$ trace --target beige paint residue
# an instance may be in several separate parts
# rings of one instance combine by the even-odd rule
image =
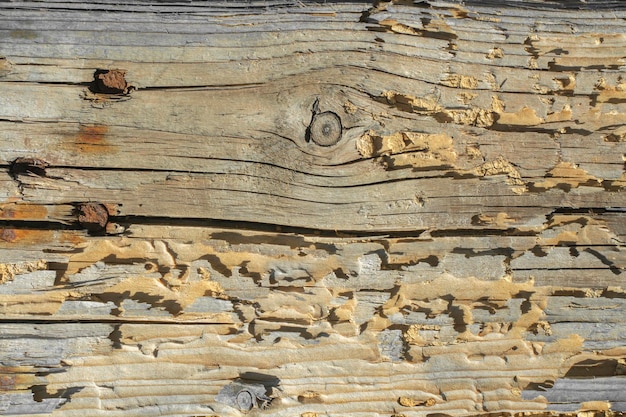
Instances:
[[[591,175],[571,162],[560,162],[546,174],[545,180],[534,184],[535,187],[545,189],[549,189],[561,186],[561,187],[566,186],[574,188],[584,185],[601,186],[601,180]]]

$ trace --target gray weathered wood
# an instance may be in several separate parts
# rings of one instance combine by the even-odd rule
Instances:
[[[70,1],[0,3],[0,415],[102,416],[243,416],[242,404],[257,405],[247,414],[291,417],[469,415],[519,413],[615,416],[626,412],[624,377],[626,362],[625,272],[626,266],[626,84],[623,80],[626,8],[620,2],[536,1],[387,1],[84,2]],[[342,131],[331,130],[329,143],[311,137],[312,119],[327,111],[340,117]],[[100,78],[108,71],[126,81],[114,85]],[[259,397],[232,398],[241,388]],[[270,397],[269,409],[258,409]]]

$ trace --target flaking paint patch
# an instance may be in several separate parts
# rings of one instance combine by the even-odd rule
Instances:
[[[479,81],[476,77],[468,75],[455,74],[451,73],[446,75],[441,81],[442,84],[450,87],[457,88],[470,89],[474,89],[478,88]]]
[[[0,314],[6,317],[15,316],[46,316],[55,314],[61,306],[64,301],[71,295],[66,291],[50,291],[52,292],[25,294],[10,294],[8,295],[0,294]]]
[[[443,164],[453,165],[457,158],[452,138],[446,134],[427,134],[415,132],[398,132],[386,136],[378,135],[370,130],[361,136],[356,143],[357,150],[363,157],[368,158],[375,156],[390,156],[401,154],[394,158],[394,162],[399,165],[406,164],[417,167],[439,166]]]
[[[135,277],[123,281],[106,289],[106,294],[119,294],[120,300],[113,301],[120,301],[124,298],[129,298],[136,299],[140,301],[144,298],[152,300],[158,298],[158,302],[145,301],[155,307],[162,307],[178,317],[182,319],[195,317],[197,314],[184,312],[185,308],[193,303],[197,298],[207,296],[219,296],[224,292],[218,282],[204,280],[184,283],[177,287],[168,288],[159,281],[153,278],[143,277]],[[123,316],[123,308],[120,308],[120,312]]]
[[[615,85],[611,85],[607,83],[606,79],[600,78],[598,82],[595,86],[595,90],[599,92],[594,97],[595,102],[599,104],[606,103],[618,103],[622,102],[626,100],[626,81],[620,77]]]
[[[473,323],[472,309],[481,303],[476,300],[487,300],[493,306],[505,307],[508,301],[524,293],[532,294],[538,292],[532,280],[516,284],[506,277],[496,281],[486,281],[474,278],[468,278],[460,279],[448,274],[444,274],[435,280],[416,284],[402,284],[394,291],[395,295],[382,307],[381,312],[385,317],[390,317],[403,311],[424,308],[429,310],[431,314],[435,315],[456,313],[459,326],[466,329],[459,332],[457,338],[472,340],[479,336],[471,334],[467,328]],[[545,301],[540,297],[530,303],[529,307],[511,326],[508,336],[518,338],[522,338],[524,334],[542,319],[545,307]],[[430,300],[441,300],[446,298],[452,301],[436,306],[432,304]],[[415,332],[422,329],[415,329],[408,339],[415,340],[416,336]]]
[[[497,115],[493,101],[491,108],[471,107],[464,109],[449,109],[440,105],[438,99],[432,96],[418,97],[413,96],[392,91],[384,91],[382,97],[386,103],[395,107],[400,110],[417,114],[430,116],[441,123],[450,123],[487,128],[491,127],[495,122]]]
[[[571,162],[560,162],[546,174],[543,181],[534,183],[534,187],[542,189],[549,189],[557,187],[561,187],[576,188],[582,185],[601,186],[601,180],[591,175]]]
[[[541,124],[546,121],[542,118],[538,117],[534,109],[526,106],[525,106],[516,112],[512,113],[508,112],[504,112],[498,113],[497,123],[498,125],[519,126],[533,126]]]
[[[434,398],[422,399],[408,397],[404,396],[398,398],[398,403],[405,407],[430,407],[435,406],[437,402]]]
[[[14,263],[0,263],[0,285],[8,281],[12,281],[16,275],[27,273],[40,270],[47,270],[47,262],[44,260],[36,260],[38,261],[33,261]]]
[[[490,60],[503,58],[504,57],[504,53],[502,49],[498,47],[494,47],[489,51],[485,57]]]
[[[562,110],[555,112],[548,113],[544,121],[548,123],[561,122],[570,121],[572,118],[572,110],[569,104],[563,106]]]
[[[500,212],[493,216],[482,214],[478,215],[477,220],[479,224],[484,225],[492,225],[498,228],[507,228],[511,226],[511,224],[517,221],[515,218],[511,218],[506,212]]]
[[[488,161],[478,166],[471,171],[473,174],[481,177],[497,175],[506,175],[508,184],[513,186],[512,189],[515,193],[520,194],[527,191],[526,185],[517,169],[508,161],[499,156],[496,160]]]
[[[436,35],[439,39],[442,35],[451,38],[456,38],[457,36],[450,25],[442,19],[428,19],[427,23],[422,25],[422,28],[417,28],[397,21],[393,19],[384,19],[379,22],[380,25],[384,27],[389,31],[395,33],[416,36],[424,36],[428,37],[431,33]]]
[[[568,74],[564,77],[558,78],[554,78],[553,81],[555,82],[557,91],[562,93],[565,92],[573,93],[576,87],[576,78],[574,74]]]

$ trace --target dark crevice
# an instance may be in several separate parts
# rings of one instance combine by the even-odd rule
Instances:
[[[426,229],[404,230],[385,230],[367,231],[351,229],[334,229],[330,230],[241,220],[230,220],[209,218],[183,217],[179,218],[166,216],[111,215],[108,220],[112,223],[117,223],[127,229],[134,225],[141,225],[195,227],[210,227],[224,229],[228,235],[216,235],[217,238],[231,235],[240,231],[251,231],[305,236],[340,238],[414,238],[423,233]],[[34,230],[84,230],[79,222],[69,217],[56,220],[24,220],[0,219],[0,228],[7,229]],[[493,228],[470,228],[466,229],[450,229],[434,230],[430,232],[431,238],[446,237],[473,236],[536,236],[538,232],[529,230],[525,231],[514,228],[501,229]],[[613,213],[625,213],[624,208],[557,208],[552,211],[548,218],[555,214],[580,215],[599,215]],[[294,245],[306,247],[312,245],[317,249],[323,249],[333,252],[337,249],[330,246],[298,240]],[[250,240],[258,242],[269,239],[267,243],[271,243],[271,238],[263,237],[252,238],[241,236],[241,242]],[[536,247],[533,253],[539,256],[543,256],[543,249]],[[572,246],[572,242],[562,242],[561,246]],[[581,246],[611,246],[609,245],[577,245]],[[133,234],[127,230],[126,234]],[[81,203],[73,203],[74,206]]]
[[[58,390],[54,392],[48,392],[47,385],[34,385],[29,388],[33,395],[33,400],[37,402],[42,402],[47,399],[64,399],[70,402],[73,395],[81,391],[86,387],[74,387],[63,389]]]
[[[174,317],[169,320],[151,320],[131,318],[111,317],[103,317],[91,319],[75,319],[71,318],[55,319],[30,318],[27,316],[13,319],[7,318],[0,318],[0,324],[38,324],[42,325],[51,324],[109,324],[115,327],[128,324],[153,326],[151,325],[174,325],[178,326],[183,325],[199,325],[203,326],[212,325],[232,325],[232,322],[220,322],[213,320],[209,320],[205,321],[201,320],[188,321],[182,320],[176,320]],[[115,328],[110,336],[115,338]],[[48,337],[41,336],[45,339]]]
[[[589,247],[588,247],[583,251],[591,254],[598,259],[605,265],[608,266],[611,272],[616,275],[620,275],[623,272],[624,268],[617,267],[616,265],[603,254]]]
[[[228,241],[230,245],[244,244],[279,245],[284,246],[286,245],[293,249],[300,248],[313,248],[317,250],[322,250],[330,254],[336,254],[337,250],[337,245],[312,241],[308,241],[303,237],[284,233],[268,235],[263,234],[255,235],[247,235],[233,231],[225,231],[223,232],[216,232],[211,234],[212,239]]]
[[[442,237],[483,236],[536,236],[538,232],[532,231],[523,231],[515,228],[501,229],[486,229],[459,229],[437,230],[430,232],[430,236],[434,238]]]
[[[164,226],[187,226],[210,227],[235,231],[240,230],[262,232],[292,234],[303,236],[326,237],[346,238],[347,237],[357,238],[361,237],[365,238],[370,237],[384,238],[403,237],[414,237],[422,233],[425,230],[419,230],[405,231],[401,230],[393,231],[363,231],[347,229],[338,229],[328,230],[294,226],[288,226],[269,223],[212,219],[190,218],[154,217],[142,216],[110,216],[111,221],[118,223],[125,227],[137,224],[145,225]]]
[[[195,85],[173,86],[163,86],[143,87],[139,90],[144,91],[170,91],[172,92],[193,90],[197,91],[202,90],[227,90],[232,89],[236,90],[248,88],[262,87],[265,83],[243,83],[239,84],[227,84],[205,85]]]
[[[576,363],[571,366],[564,376],[567,378],[586,378],[609,377],[620,375],[618,368],[620,365],[618,359],[601,359],[597,360],[591,359],[587,359]]]
[[[0,219],[0,229],[8,229],[31,230],[44,230],[48,231],[65,230],[81,230],[82,228],[78,223],[74,224],[65,223],[60,220],[58,221],[24,220],[14,220]]]

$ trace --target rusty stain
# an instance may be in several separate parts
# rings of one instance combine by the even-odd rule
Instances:
[[[116,216],[120,214],[120,207],[116,204],[106,203],[104,203],[102,204],[107,211],[110,216]]]
[[[5,228],[0,231],[0,239],[7,242],[12,242],[17,238],[17,234],[15,229],[7,229]]]
[[[4,228],[0,230],[0,243],[4,242],[12,244],[20,242],[18,243],[25,245],[40,245],[52,241],[54,238],[54,232],[47,230],[15,229],[16,228]]]
[[[64,231],[59,233],[59,238],[58,238],[60,243],[69,243],[76,246],[85,242],[82,232],[70,231]]]
[[[105,205],[98,203],[83,203],[78,206],[78,220],[80,224],[90,232],[100,232],[104,230],[107,224],[109,216],[109,213]]]
[[[108,94],[126,94],[133,88],[127,82],[125,78],[126,72],[125,70],[115,69],[109,70],[97,70],[94,74],[97,92]]]
[[[78,137],[83,143],[88,144],[96,145],[100,144],[104,141],[106,133],[108,132],[108,127],[105,125],[99,125],[80,125],[79,129],[79,133]]]
[[[45,206],[32,204],[5,204],[0,206],[0,219],[23,220],[41,220],[47,218],[48,212]]]
[[[107,134],[109,129],[107,125],[93,124],[89,124],[85,125],[81,124],[75,140],[68,148],[78,152],[95,154],[96,153],[109,153],[115,151],[116,147],[109,144],[107,138]]]
[[[6,391],[13,390],[15,387],[16,378],[15,375],[0,375],[0,391]]]

